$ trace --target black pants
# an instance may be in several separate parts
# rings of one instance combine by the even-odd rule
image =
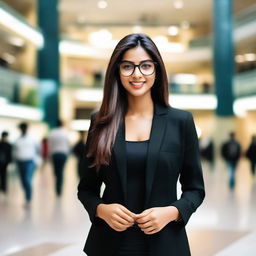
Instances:
[[[7,164],[1,164],[0,162],[0,191],[3,191],[5,194],[7,191]]]
[[[54,153],[52,156],[53,164],[54,168],[55,180],[55,190],[57,195],[60,196],[62,192],[63,181],[63,177],[64,167],[67,159],[67,155],[63,153]]]

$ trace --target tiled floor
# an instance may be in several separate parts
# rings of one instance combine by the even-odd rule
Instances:
[[[9,171],[9,193],[7,197],[0,195],[0,255],[5,256],[78,256],[83,255],[82,248],[90,225],[88,217],[76,196],[77,179],[74,159],[70,158],[66,167],[64,192],[62,198],[55,198],[53,187],[53,179],[50,166],[46,164],[45,168],[37,171],[34,178],[34,198],[30,209],[24,209],[23,204],[23,194],[18,180],[14,170]],[[233,192],[229,191],[227,184],[227,175],[224,164],[220,161],[216,164],[214,170],[210,170],[208,166],[204,163],[204,174],[206,186],[206,198],[203,204],[192,217],[187,227],[193,256],[256,256],[256,178],[250,177],[249,166],[246,160],[242,160],[239,165],[237,176],[237,186]]]

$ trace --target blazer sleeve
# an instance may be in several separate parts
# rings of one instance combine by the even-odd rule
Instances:
[[[100,196],[100,191],[102,183],[102,181],[99,176],[98,172],[97,172],[95,167],[89,167],[91,160],[91,159],[85,156],[84,159],[84,172],[80,181],[78,185],[78,192],[77,194],[79,199],[88,213],[91,221],[93,223],[96,218],[96,211],[97,207],[100,203],[104,203]],[[88,143],[88,138],[90,135],[92,129],[92,125],[94,117],[92,114],[90,127],[88,133],[87,141]],[[86,150],[85,150],[87,153],[87,146],[86,144]]]
[[[185,123],[184,136],[184,146],[182,167],[180,175],[180,180],[182,192],[181,198],[172,204],[174,206],[179,210],[180,216],[185,226],[186,225],[190,217],[196,210],[202,202],[205,196],[204,184],[202,172],[198,142],[198,139],[192,115],[193,114],[189,113]]]

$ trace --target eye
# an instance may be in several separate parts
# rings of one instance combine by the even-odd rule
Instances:
[[[133,65],[130,63],[122,63],[121,66],[121,68],[125,70],[129,70],[133,69]]]
[[[147,69],[151,69],[153,67],[153,63],[149,62],[144,62],[146,63],[143,63],[139,66],[143,69],[146,70]]]

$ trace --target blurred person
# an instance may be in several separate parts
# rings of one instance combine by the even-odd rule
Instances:
[[[253,176],[255,175],[256,163],[256,135],[253,135],[251,139],[251,142],[245,154],[248,159],[249,159],[251,168],[251,172]]]
[[[73,152],[77,159],[77,173],[79,178],[81,179],[84,169],[85,150],[85,131],[80,131],[79,134],[79,138],[78,142],[74,145],[73,150]]]
[[[7,170],[8,166],[12,160],[12,146],[8,141],[8,135],[9,135],[7,131],[3,131],[1,135],[0,146],[0,191],[6,194],[8,187],[8,179]]]
[[[58,120],[57,123],[57,127],[50,132],[48,138],[49,152],[52,161],[55,178],[55,191],[57,196],[61,196],[62,192],[63,182],[64,169],[67,158],[70,151],[70,146],[69,136],[67,130],[64,128],[62,120]]]
[[[214,145],[213,140],[209,137],[202,137],[199,142],[200,150],[200,152],[202,159],[207,161],[210,165],[210,169],[213,170],[214,164]]]
[[[241,148],[240,143],[236,140],[235,136],[235,132],[230,132],[229,137],[229,139],[222,144],[221,149],[221,154],[227,164],[229,172],[229,186],[231,190],[234,189],[235,185],[235,175],[237,164],[239,160],[241,152]]]
[[[48,138],[46,137],[44,137],[41,142],[41,150],[42,164],[42,168],[44,167],[48,160],[49,156],[49,151]]]
[[[25,122],[21,122],[18,127],[20,128],[21,135],[16,141],[14,145],[14,150],[13,154],[16,161],[19,174],[22,186],[24,190],[26,202],[25,206],[29,206],[32,198],[33,189],[32,184],[33,177],[39,157],[40,153],[40,149],[39,142],[32,137],[28,133],[28,124]]]
[[[86,159],[84,173],[78,187],[78,198],[88,212],[92,225],[88,235],[84,250],[88,256],[116,256],[151,255],[164,256],[168,255],[183,256],[190,256],[190,251],[185,226],[192,214],[202,202],[204,198],[204,185],[201,168],[197,134],[191,113],[170,107],[168,101],[168,81],[163,61],[157,48],[152,40],[144,34],[132,34],[123,38],[117,45],[112,55],[106,72],[103,101],[99,112],[93,114],[86,144]],[[177,200],[177,183],[179,176],[183,192],[181,198]],[[100,191],[104,182],[105,187],[102,197]]]

